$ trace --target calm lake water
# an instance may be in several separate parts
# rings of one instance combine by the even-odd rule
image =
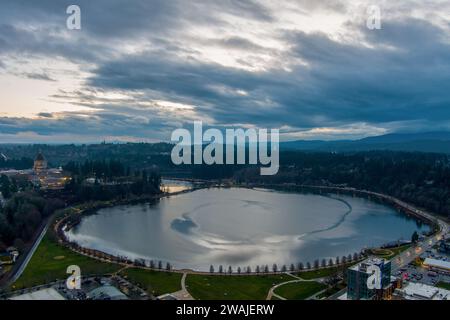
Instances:
[[[159,260],[172,263],[176,268],[189,268],[197,270],[208,270],[211,264],[217,268],[219,264],[245,267],[276,263],[280,265],[301,262],[312,262],[316,259],[328,258],[351,254],[367,246],[378,246],[394,240],[409,239],[415,230],[419,232],[427,231],[429,227],[397,212],[392,208],[363,199],[339,195],[319,195],[277,192],[268,190],[252,190],[243,188],[217,189],[200,190],[163,199],[155,204],[121,206],[99,210],[97,214],[85,217],[80,224],[67,233],[69,238],[83,246],[122,256]]]

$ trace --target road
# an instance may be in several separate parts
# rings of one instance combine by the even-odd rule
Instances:
[[[449,233],[449,225],[443,220],[427,211],[421,210],[405,202],[390,196],[365,190],[358,190],[350,188],[339,188],[331,187],[328,189],[347,191],[352,192],[352,191],[383,198],[407,210],[436,223],[439,227],[439,231],[435,234],[418,243],[418,245],[407,250],[398,255],[391,260],[391,271],[393,272],[407,265],[422,254],[424,252],[432,248],[432,246],[446,235]],[[343,289],[327,298],[330,300],[334,300],[345,293],[347,289]]]
[[[31,248],[28,252],[25,258],[17,269],[15,273],[12,275],[8,281],[8,286],[12,284],[20,277],[27,266],[33,255],[41,242],[47,231],[51,223],[51,219],[49,219],[39,235]]]

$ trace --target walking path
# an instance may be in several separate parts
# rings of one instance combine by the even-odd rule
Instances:
[[[184,272],[182,277],[181,280],[181,290],[169,294],[165,294],[158,297],[158,299],[166,299],[166,297],[172,297],[177,299],[178,300],[195,300],[190,294],[187,289],[186,283],[186,278],[188,273]]]
[[[322,282],[323,278],[309,279],[304,279],[293,274],[289,272],[286,272],[285,274],[295,279],[296,280],[291,280],[287,281],[277,284],[270,288],[270,289],[266,298],[266,300],[271,300],[273,296],[281,300],[287,300],[287,299],[275,293],[274,291],[278,288],[284,285],[292,283],[307,282]],[[306,300],[312,299],[313,298],[317,295],[326,290],[327,289],[324,289],[307,298]]]

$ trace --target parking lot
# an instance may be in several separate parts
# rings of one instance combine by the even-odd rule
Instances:
[[[413,263],[410,264],[400,269],[393,274],[393,276],[402,276],[406,280],[414,282],[418,282],[433,286],[440,282],[445,282],[450,283],[450,273],[446,273],[442,271],[432,271],[427,268],[423,266],[417,266]],[[431,249],[420,255],[420,259],[430,258],[442,260],[446,261],[450,261],[450,256],[436,251],[435,249]]]

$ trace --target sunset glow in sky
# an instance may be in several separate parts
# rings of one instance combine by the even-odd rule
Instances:
[[[450,130],[450,2],[437,0],[397,1],[231,0],[227,1],[137,0],[19,1],[7,0],[1,2],[0,21],[0,143],[39,142],[167,141],[175,128],[192,126],[193,120],[202,120],[210,126],[221,128],[236,126],[267,128],[280,128],[282,140],[305,139],[353,139],[392,132]],[[66,25],[66,7],[76,3],[81,9],[82,30],[67,30]],[[369,5],[378,5],[381,10],[381,29],[369,30],[366,25]]]

